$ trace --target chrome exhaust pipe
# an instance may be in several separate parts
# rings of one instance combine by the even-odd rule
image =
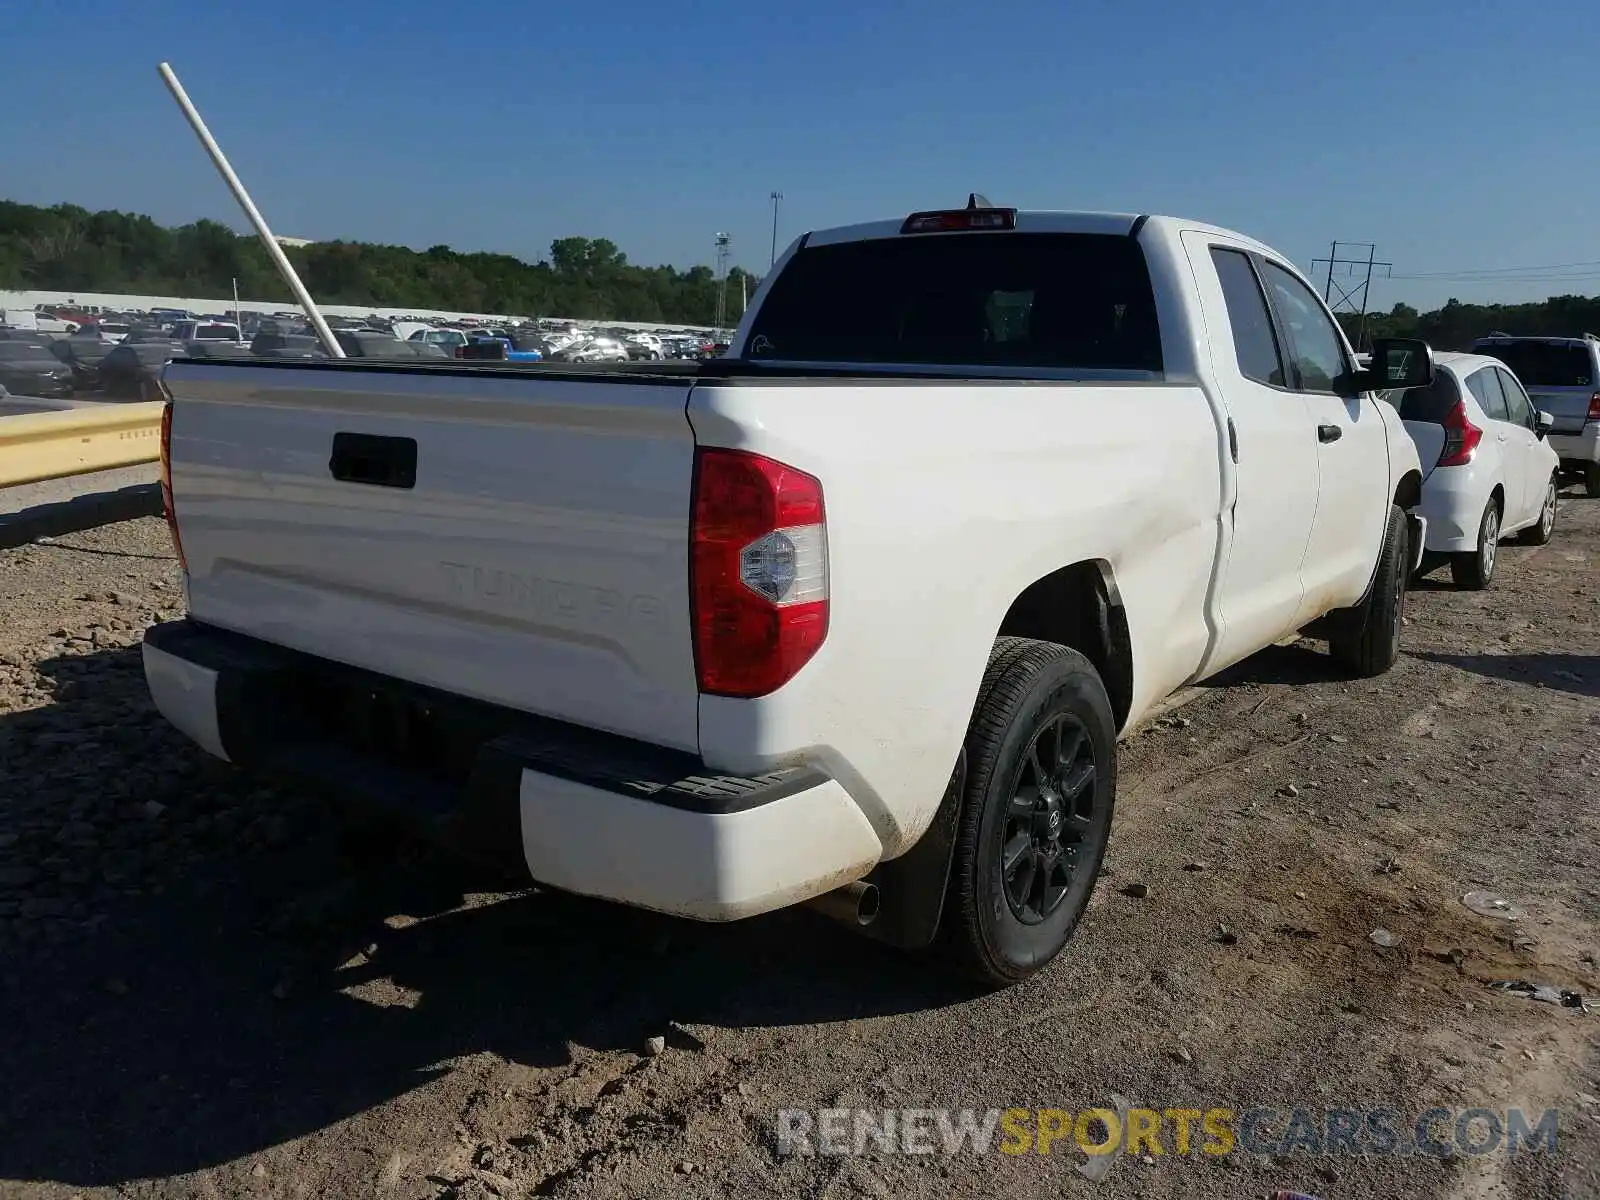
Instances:
[[[877,918],[881,906],[878,886],[862,880],[823,894],[806,902],[806,906],[836,921],[859,929],[868,926]]]

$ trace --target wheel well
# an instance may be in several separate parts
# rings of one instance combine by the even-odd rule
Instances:
[[[1499,512],[1503,518],[1505,511],[1505,496],[1502,484],[1496,483],[1491,490],[1491,499],[1495,501]]]
[[[1131,707],[1133,678],[1130,639],[1125,609],[1119,601],[1108,565],[1093,560],[1066,566],[1035,581],[1014,600],[1001,623],[998,635],[1030,638],[1070,646],[1085,655],[1102,675],[1119,729],[1126,720]]]
[[[1419,472],[1412,471],[1406,473],[1399,482],[1395,493],[1394,502],[1407,512],[1421,502],[1422,477]]]

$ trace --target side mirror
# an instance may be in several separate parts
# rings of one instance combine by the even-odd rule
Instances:
[[[1395,391],[1428,386],[1433,381],[1435,368],[1431,349],[1427,343],[1416,339],[1380,338],[1373,341],[1369,367],[1356,372],[1356,391]]]
[[[1536,410],[1535,417],[1535,429],[1536,437],[1543,439],[1553,427],[1555,422],[1552,414],[1544,410]]]

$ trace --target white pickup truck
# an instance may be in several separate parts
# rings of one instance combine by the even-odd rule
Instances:
[[[461,848],[511,857],[538,883],[701,920],[727,921],[806,901],[889,943],[940,947],[960,967],[998,985],[1025,978],[1060,952],[1099,873],[1114,801],[1118,738],[1166,696],[1302,629],[1325,635],[1344,670],[1373,676],[1396,661],[1406,578],[1420,555],[1418,456],[1396,413],[1369,392],[1427,384],[1433,360],[1422,342],[1380,341],[1361,369],[1326,307],[1284,257],[1240,234],[1172,217],[1015,211],[974,201],[968,207],[807,234],[786,250],[721,360],[599,369],[416,362],[174,361],[162,439],[168,517],[186,578],[188,619],[151,628],[142,653],[157,707],[213,756],[302,778],[412,814]]]

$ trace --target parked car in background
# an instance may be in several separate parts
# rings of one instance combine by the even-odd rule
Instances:
[[[531,362],[542,361],[548,353],[548,345],[536,329],[519,329],[510,331],[508,338],[507,360],[514,362],[518,361]]]
[[[99,339],[112,345],[119,344],[132,329],[132,325],[126,322],[101,320],[86,328],[94,333]],[[80,334],[86,330],[80,329]]]
[[[464,331],[456,329],[425,329],[415,331],[406,339],[408,342],[428,344],[438,346],[446,352],[446,356],[453,356],[458,348],[466,345],[469,339]]]
[[[209,341],[226,341],[239,342],[243,341],[241,329],[237,325],[229,322],[202,320],[185,320],[177,322],[171,327],[169,334],[172,340],[184,342]]]
[[[78,323],[65,320],[47,312],[37,313],[35,319],[35,327],[39,332],[67,335],[74,333],[78,327]]]
[[[1495,334],[1476,340],[1473,352],[1491,356],[1508,366],[1526,387],[1534,404],[1552,415],[1553,422],[1548,441],[1561,460],[1562,470],[1582,480],[1587,496],[1600,499],[1600,339],[1591,333],[1575,338],[1530,337]]]
[[[596,337],[577,341],[552,353],[550,357],[552,361],[580,363],[611,362],[628,362],[630,357],[626,347],[618,340],[607,337]]]
[[[183,346],[168,339],[156,340],[127,341],[111,349],[99,366],[100,399],[125,401],[158,400],[162,398],[159,383],[163,367],[177,354],[182,352]]]
[[[119,344],[156,343],[170,343],[172,339],[169,333],[162,327],[142,324],[136,324]]]
[[[305,334],[294,334],[263,331],[255,335],[250,344],[251,353],[259,357],[299,359],[327,358],[326,350],[316,336]]]
[[[191,340],[182,343],[174,356],[197,359],[214,359],[221,360],[247,358],[251,357],[249,344],[231,341],[215,340]]]
[[[421,358],[435,359],[452,357],[444,347],[430,343],[399,340],[389,335],[365,330],[336,330],[335,337],[346,356],[351,358],[388,359],[411,361]]]
[[[1559,459],[1546,438],[1554,419],[1547,413],[1536,410],[1514,373],[1495,359],[1479,355],[1442,353],[1435,357],[1436,372],[1430,386],[1385,394],[1397,408],[1416,448],[1424,475],[1420,511],[1427,520],[1426,548],[1432,561],[1424,560],[1423,570],[1447,560],[1455,583],[1476,590],[1487,586],[1493,576],[1500,539],[1515,532],[1534,545],[1550,541],[1556,517]]]
[[[64,398],[72,396],[74,376],[71,367],[56,358],[50,344],[36,337],[30,340],[0,340],[0,387],[13,393],[49,398]]]
[[[115,345],[81,331],[79,335],[61,339],[50,344],[49,349],[53,356],[69,367],[72,373],[74,390],[80,392],[97,390],[100,386],[99,371],[101,364]]]

